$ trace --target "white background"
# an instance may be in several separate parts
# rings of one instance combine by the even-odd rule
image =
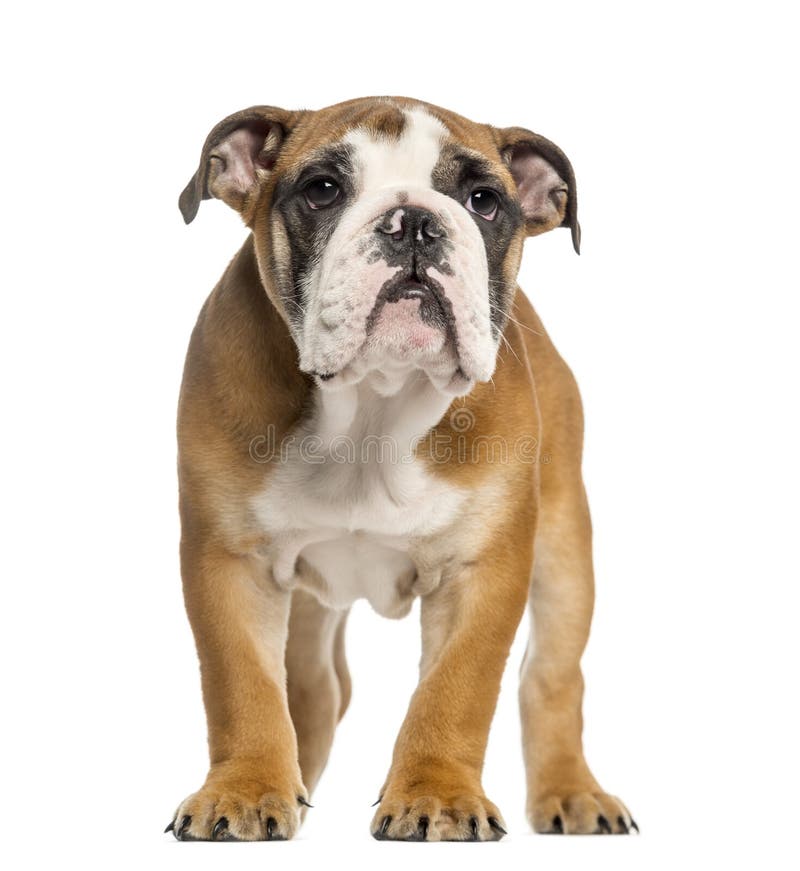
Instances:
[[[796,46],[788,3],[404,3],[22,4],[4,15],[2,145],[3,292],[0,319],[3,520],[1,860],[6,867],[161,868],[322,868],[337,860],[381,867],[440,866],[667,868],[736,860],[786,866],[796,863],[798,606],[797,235],[798,167]],[[524,786],[515,695],[524,628],[512,653],[490,742],[484,786],[506,815],[510,836],[498,845],[383,845],[369,838],[368,821],[414,681],[418,649],[416,615],[394,624],[357,605],[347,639],[355,693],[305,828],[292,844],[183,845],[160,833],[180,799],[198,787],[205,773],[205,728],[193,642],[183,610],[178,573],[174,417],[183,356],[197,310],[246,233],[236,215],[219,202],[205,203],[195,224],[185,228],[176,205],[211,125],[231,112],[255,103],[314,108],[358,95],[413,95],[492,124],[530,126],[563,146],[577,171],[584,245],[577,258],[563,229],[529,242],[520,280],[580,380],[587,414],[586,476],[595,523],[598,601],[586,662],[586,750],[600,782],[627,802],[642,827],[641,838],[548,838],[531,835],[524,817]]]

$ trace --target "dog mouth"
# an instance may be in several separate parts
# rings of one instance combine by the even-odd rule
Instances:
[[[372,310],[367,319],[366,330],[368,336],[372,333],[386,306],[396,304],[403,300],[417,301],[419,305],[419,319],[425,324],[446,333],[446,338],[454,338],[454,323],[450,304],[441,288],[437,287],[435,282],[428,279],[421,279],[414,274],[401,276],[388,282],[379,292]]]
[[[319,383],[332,382],[337,386],[346,384],[377,361],[385,361],[390,373],[395,366],[407,365],[425,369],[439,388],[454,395],[462,393],[472,380],[464,370],[458,349],[456,324],[451,301],[435,278],[421,275],[413,268],[391,277],[381,288],[366,319],[363,341],[352,361],[337,371],[311,371]]]

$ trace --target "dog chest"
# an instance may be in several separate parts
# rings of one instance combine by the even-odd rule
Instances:
[[[264,488],[252,504],[260,525],[270,537],[270,556],[274,580],[288,588],[298,585],[314,593],[325,604],[334,608],[347,608],[357,599],[366,598],[377,612],[388,617],[405,616],[417,594],[430,588],[433,581],[414,561],[414,546],[452,523],[464,498],[463,492],[428,473],[416,459],[409,462],[340,462],[308,463],[300,455],[278,465],[268,476]]]

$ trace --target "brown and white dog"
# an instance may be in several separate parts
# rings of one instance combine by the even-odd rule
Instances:
[[[508,653],[527,600],[535,636],[522,664],[520,698],[530,822],[537,832],[627,832],[635,826],[625,805],[601,789],[582,756],[581,666],[593,605],[590,519],[581,477],[582,413],[575,381],[516,282],[525,237],[567,225],[579,250],[575,181],[569,161],[555,144],[523,128],[498,129],[409,98],[365,98],[310,112],[258,106],[223,119],[208,135],[197,171],[179,199],[185,221],[192,221],[203,198],[218,197],[238,211],[252,232],[202,309],[189,346],[180,401],[178,428],[183,587],[200,660],[209,735],[210,770],[203,787],[180,804],[169,828],[179,840],[277,840],[294,836],[325,764],[351,689],[343,644],[348,608],[361,597],[386,617],[401,617],[421,598],[422,652],[419,683],[397,741],[371,827],[375,838],[394,840],[497,840],[505,833],[499,809],[484,796],[481,777],[487,738]]]

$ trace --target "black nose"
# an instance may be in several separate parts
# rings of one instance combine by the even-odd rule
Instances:
[[[436,244],[445,234],[442,225],[432,212],[418,207],[394,207],[386,213],[375,230],[390,237],[394,242],[415,245],[423,245]]]

